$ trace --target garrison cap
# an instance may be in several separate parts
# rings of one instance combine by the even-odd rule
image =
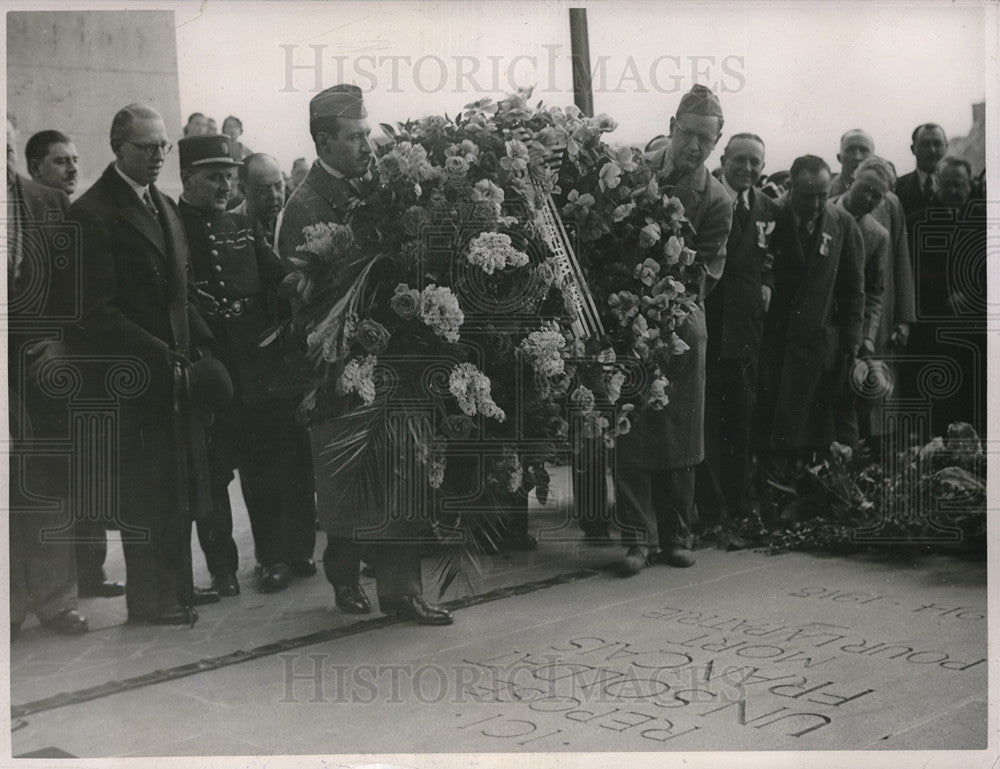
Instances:
[[[707,87],[701,84],[695,84],[681,99],[676,112],[677,117],[683,114],[693,114],[723,118],[721,105],[716,95]]]
[[[309,116],[310,122],[319,119],[333,117],[341,117],[351,119],[361,119],[367,117],[367,112],[364,106],[362,90],[357,85],[339,84],[324,90],[312,98],[309,105]]]

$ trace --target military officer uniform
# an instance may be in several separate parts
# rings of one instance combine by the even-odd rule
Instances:
[[[296,398],[306,387],[302,367],[276,343],[260,348],[261,338],[277,323],[275,292],[285,273],[279,258],[264,242],[255,238],[250,220],[244,215],[193,206],[182,195],[179,208],[189,245],[191,266],[200,305],[219,346],[217,354],[227,367],[234,382],[234,399],[230,407],[217,413],[210,431],[209,459],[214,512],[198,525],[199,538],[212,578],[231,577],[237,571],[237,549],[232,537],[232,512],[227,488],[238,468],[241,488],[250,518],[257,560],[264,570],[282,566],[309,569],[315,544],[315,509],[308,435],[295,419]],[[211,157],[228,138],[214,135],[183,139],[179,144],[182,167]],[[286,576],[277,586],[288,585]]]

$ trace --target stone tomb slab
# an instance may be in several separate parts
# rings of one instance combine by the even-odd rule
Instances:
[[[870,560],[702,551],[696,567],[684,571],[657,566],[625,581],[606,574],[461,610],[449,628],[427,628],[408,623],[170,682],[170,697],[208,708],[202,717],[233,744],[257,744],[263,753],[287,754],[580,752],[746,750],[980,750],[986,747],[987,658],[985,564],[932,557],[908,565]],[[142,752],[136,744],[116,746],[113,734],[99,752],[72,733],[98,702],[34,715],[34,725],[74,755],[92,756]],[[101,702],[102,713],[116,712],[117,694]],[[171,746],[160,741],[151,754],[172,755]],[[142,709],[122,708],[117,717],[125,722]],[[44,729],[57,712],[61,728]],[[129,695],[133,702],[144,699],[141,689]]]
[[[480,640],[409,660],[404,674],[350,677],[366,660],[339,657],[323,699],[365,701],[366,727],[350,741],[350,750],[538,751],[986,749],[987,642],[984,568],[929,558],[917,568],[874,562],[794,556],[770,558],[749,554],[704,553],[699,566],[685,572],[658,566],[627,582],[601,577],[462,612],[458,621],[468,625],[475,612]],[[403,711],[390,705],[392,698],[405,706],[405,731],[398,726]]]

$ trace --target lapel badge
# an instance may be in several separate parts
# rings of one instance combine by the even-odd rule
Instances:
[[[775,221],[756,221],[757,235],[757,246],[760,248],[767,248],[767,236],[771,234],[775,227]]]
[[[829,255],[829,245],[832,240],[832,235],[831,235],[823,231],[822,236],[822,242],[819,248],[819,251],[821,255],[825,256]]]

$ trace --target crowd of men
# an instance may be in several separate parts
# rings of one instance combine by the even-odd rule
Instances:
[[[261,347],[261,338],[297,311],[277,291],[308,224],[345,221],[373,152],[361,89],[343,85],[325,90],[310,101],[309,126],[318,159],[310,166],[300,157],[287,175],[274,158],[242,145],[243,122],[229,115],[219,132],[203,113],[191,114],[175,152],[162,116],[142,103],[124,106],[110,122],[111,159],[98,181],[76,197],[80,162],[72,137],[54,128],[33,133],[25,147],[27,179],[19,173],[16,117],[8,113],[8,287],[11,311],[9,357],[12,439],[26,449],[11,459],[11,630],[15,634],[29,611],[57,634],[86,633],[77,598],[125,596],[130,623],[192,625],[199,607],[240,593],[229,490],[237,469],[254,539],[257,590],[271,594],[313,575],[317,519],[328,536],[322,564],[340,610],[361,615],[374,610],[359,581],[363,560],[376,578],[379,609],[427,624],[450,624],[450,613],[423,600],[419,546],[396,538],[361,543],[355,534],[383,516],[359,494],[360,477],[324,472],[322,453],[337,432],[303,428],[294,416],[310,374],[299,344],[281,338]],[[696,234],[691,244],[704,271],[696,308],[680,333],[691,348],[667,374],[673,385],[669,409],[641,414],[611,455],[598,449],[572,468],[576,513],[588,538],[607,539],[611,522],[621,528],[626,574],[660,561],[679,568],[693,565],[692,539],[700,527],[754,511],[754,476],[788,480],[806,463],[828,453],[832,442],[880,450],[900,408],[923,404],[927,438],[962,420],[985,429],[985,251],[982,184],[965,160],[948,156],[945,131],[931,122],[916,127],[910,141],[917,168],[898,178],[866,130],[849,129],[840,140],[838,174],[818,155],[801,155],[788,170],[765,177],[765,139],[747,131],[729,135],[716,173],[704,165],[724,135],[721,105],[711,90],[698,84],[682,97],[666,133],[646,147],[664,191],[681,199]],[[67,359],[100,361],[100,366],[79,365],[77,387],[93,399],[118,399],[114,510],[84,510],[65,462],[30,450],[31,442],[65,438],[69,429],[56,369]],[[49,263],[38,226],[53,210],[80,229],[79,281],[66,286]],[[109,581],[104,571],[107,527],[121,530],[127,584]],[[184,189],[176,203],[155,186],[163,166],[176,156]],[[74,537],[47,539],[41,533],[65,527],[66,511],[33,503],[38,494],[66,501],[75,518]],[[109,366],[138,362],[141,387],[113,392]],[[192,584],[191,529],[195,527],[212,584]],[[939,364],[956,373],[949,387],[930,388],[916,367]],[[609,507],[603,485],[608,459],[615,461],[615,506]],[[511,547],[534,548],[521,513]],[[62,319],[55,332],[38,333],[37,319]]]

